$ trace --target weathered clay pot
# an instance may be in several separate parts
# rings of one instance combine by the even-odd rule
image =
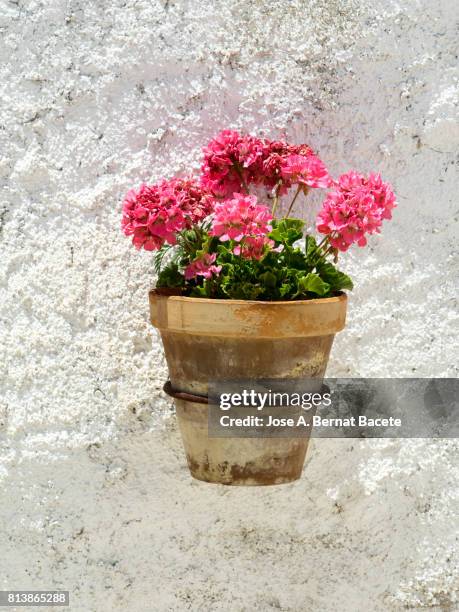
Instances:
[[[218,300],[177,296],[165,296],[151,290],[150,295],[151,323],[160,330],[168,365],[171,385],[174,390],[202,395],[207,394],[209,380],[300,378],[323,378],[335,333],[344,329],[347,299],[344,294],[332,298],[286,302],[268,302],[233,300]],[[290,482],[300,478],[308,444],[308,438],[213,438],[208,436],[208,405],[176,398],[177,416],[192,477],[205,481],[233,485],[264,485]]]

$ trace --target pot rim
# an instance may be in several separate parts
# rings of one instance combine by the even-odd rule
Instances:
[[[207,336],[219,336],[271,338],[304,337],[331,335],[344,329],[348,296],[344,293],[334,297],[305,300],[271,301],[215,299],[174,295],[165,295],[153,289],[149,294],[151,324],[163,332]]]
[[[213,298],[206,298],[178,295],[173,294],[169,295],[162,293],[157,289],[150,289],[149,295],[160,298],[173,299],[175,301],[180,301],[204,303],[222,303],[238,305],[267,305],[271,306],[280,305],[284,306],[294,304],[301,305],[323,303],[327,302],[330,303],[347,301],[347,293],[340,291],[338,295],[326,298],[315,298],[303,300],[252,300]]]

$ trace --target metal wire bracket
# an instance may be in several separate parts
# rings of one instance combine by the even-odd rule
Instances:
[[[197,403],[204,404],[208,404],[208,395],[199,395],[186,392],[178,391],[173,388],[170,380],[167,380],[163,387],[163,391],[171,397],[182,400]]]

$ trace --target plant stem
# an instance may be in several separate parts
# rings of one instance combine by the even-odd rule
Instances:
[[[298,185],[296,192],[291,202],[288,210],[284,218],[288,218],[291,211],[298,196],[302,189],[302,185]]]
[[[333,254],[334,256],[334,258],[333,259],[335,264],[337,263],[338,259],[338,250],[333,247],[330,245],[323,254],[324,259],[325,258],[329,255]]]
[[[332,248],[328,242],[330,235],[325,235],[324,237],[317,246],[316,250],[313,254],[312,262],[315,267],[321,260],[325,260],[327,256],[332,250]],[[323,247],[327,247],[324,249]]]
[[[243,177],[242,169],[239,163],[240,162],[234,162],[234,168],[240,180],[243,187],[247,194],[249,194],[249,190],[247,185]]]
[[[281,179],[277,184],[275,190],[275,194],[273,202],[272,211],[271,210],[273,218],[278,205],[279,199],[279,194],[282,183]]]

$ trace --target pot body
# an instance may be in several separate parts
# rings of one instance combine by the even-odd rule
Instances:
[[[152,324],[159,329],[164,347],[172,387],[177,391],[206,395],[209,381],[248,379],[317,379],[319,388],[324,375],[335,333],[344,328],[347,300],[344,294],[332,298],[287,302],[265,302],[230,300],[217,300],[162,295],[152,290],[150,294],[150,311]],[[192,476],[204,481],[235,485],[264,485],[290,482],[300,477],[308,445],[308,438],[213,438],[208,436],[208,405],[176,399],[177,415],[188,463]]]

